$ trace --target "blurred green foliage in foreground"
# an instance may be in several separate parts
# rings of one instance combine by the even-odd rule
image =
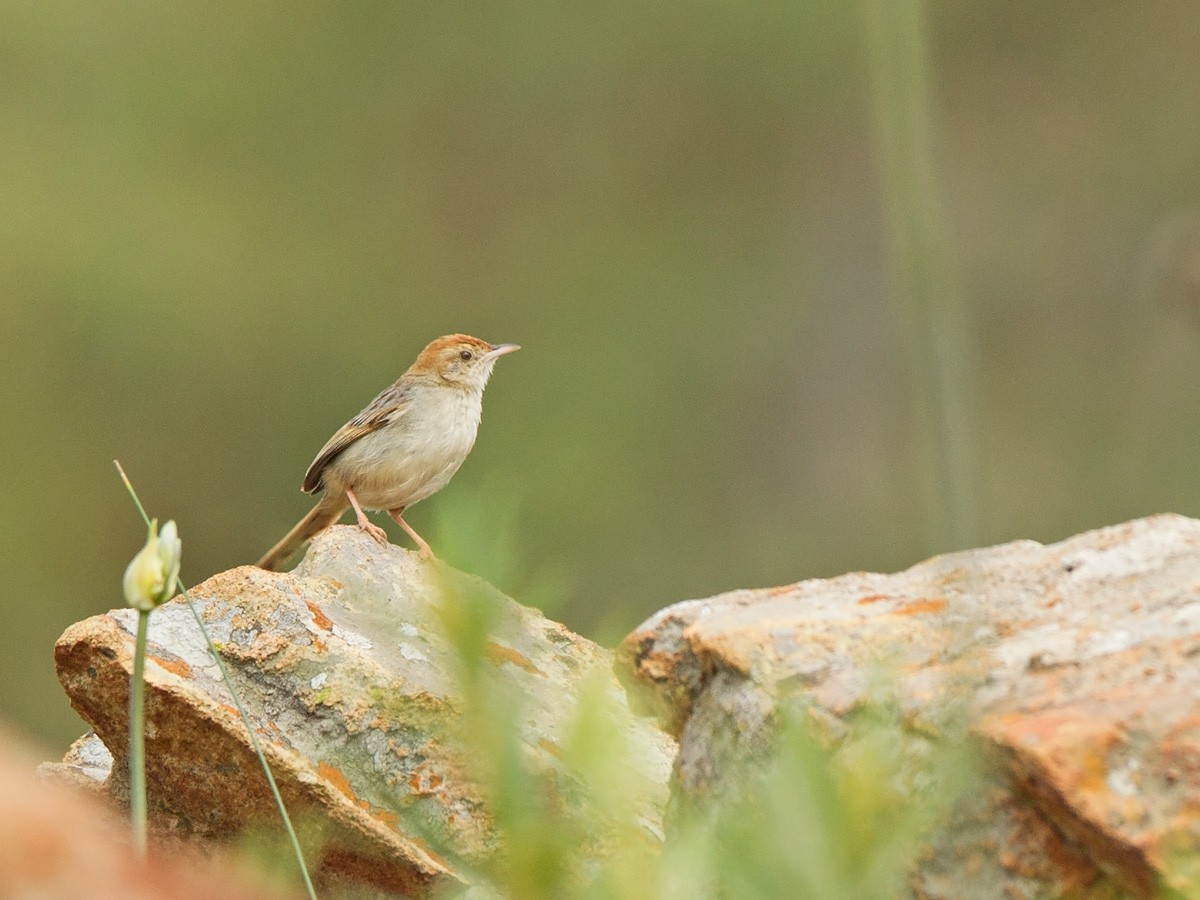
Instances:
[[[152,510],[178,519],[189,536],[185,567],[191,580],[256,558],[307,510],[298,482],[317,449],[438,334],[459,330],[524,346],[496,369],[476,450],[447,490],[411,511],[412,525],[433,542],[467,521],[483,535],[519,548],[531,583],[473,558],[451,560],[591,636],[610,642],[671,600],[858,569],[893,570],[947,548],[941,523],[931,520],[920,394],[925,353],[893,291],[897,194],[884,189],[876,152],[881,82],[859,4],[822,0],[584,5],[528,0],[482,7],[380,3],[254,6],[222,0],[190,7],[104,0],[6,0],[0,4],[0,381],[4,643],[0,657],[0,716],[61,747],[81,729],[53,676],[50,645],[69,622],[122,603],[114,578],[143,537],[109,462],[120,456]],[[977,451],[973,504],[979,543],[1025,537],[1046,540],[1158,510],[1200,514],[1199,320],[1200,167],[1200,21],[1192,3],[928,2],[928,153],[967,322],[952,378],[968,386],[966,435]]]
[[[619,723],[628,712],[615,708],[604,686],[609,674],[600,672],[583,693],[561,740],[555,773],[540,770],[522,737],[523,701],[494,672],[485,643],[496,630],[495,606],[478,597],[445,592],[442,619],[457,651],[459,688],[464,699],[459,737],[483,786],[487,809],[494,817],[500,851],[472,875],[486,891],[463,894],[527,900],[678,898],[894,898],[900,893],[925,842],[946,823],[957,799],[974,784],[975,766],[959,728],[945,721],[936,737],[908,729],[883,693],[859,712],[833,749],[820,740],[800,705],[781,707],[773,738],[731,765],[707,798],[673,801],[664,848],[649,837],[639,817],[634,759],[639,752]],[[574,786],[564,798],[561,784]]]

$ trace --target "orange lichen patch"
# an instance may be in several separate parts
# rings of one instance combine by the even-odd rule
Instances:
[[[374,806],[365,800],[358,798],[344,773],[334,766],[321,760],[318,764],[318,774],[328,781],[353,803],[373,818],[394,830],[399,830],[399,818],[396,813],[383,808]]]
[[[540,738],[537,745],[556,758],[561,758],[562,754],[562,750],[557,745],[545,738]]]
[[[324,761],[318,761],[318,775],[328,781],[356,805],[360,803],[347,777],[336,767]]]
[[[1053,786],[1073,807],[1086,803],[1099,802],[1110,808],[1116,801],[1109,784],[1109,755],[1121,740],[1119,729],[1111,723],[1094,721],[1077,711],[1048,711],[1038,714],[1012,715],[991,722],[986,729],[991,738],[1015,751],[1014,764],[1022,771],[1036,773],[1037,780]],[[1138,808],[1128,811],[1131,818],[1140,814]]]
[[[999,742],[1016,748],[1033,746],[1046,743],[1078,720],[1077,713],[1051,710],[1040,713],[1014,713],[993,717],[983,724],[983,730]]]
[[[883,594],[871,594],[863,597],[858,600],[858,605],[866,605],[889,599],[889,595]]]
[[[413,772],[407,782],[414,793],[420,795],[427,795],[436,792],[444,783],[444,779],[441,775],[431,772],[418,770]]]
[[[148,657],[153,660],[158,666],[183,678],[192,678],[192,671],[190,665],[183,660],[176,658],[170,660],[155,656]]]
[[[306,605],[312,614],[314,623],[320,628],[331,633],[333,628],[333,623],[313,601],[305,601]]]
[[[940,612],[944,610],[948,604],[947,600],[943,598],[933,598],[910,602],[896,609],[895,613],[901,615],[914,615]]]
[[[393,830],[399,831],[399,818],[397,814],[391,811],[380,808],[373,808],[368,812],[371,816]]]
[[[957,566],[953,568],[945,568],[938,572],[934,580],[944,585],[950,585],[962,582],[968,575],[967,571],[961,566]]]
[[[792,592],[795,588],[795,584],[789,584],[785,585],[782,585],[768,589],[765,593],[769,596],[773,597],[778,596]]]
[[[497,666],[507,662],[530,673],[543,677],[548,677],[525,656],[516,650],[493,641],[489,641],[486,645],[486,650],[489,660]]]
[[[326,653],[328,648],[325,642],[313,635],[312,640],[312,646],[320,653]]]
[[[1104,747],[1089,747],[1080,752],[1073,764],[1076,771],[1072,773],[1068,772],[1063,774],[1068,776],[1073,774],[1078,790],[1095,794],[1101,793],[1106,794],[1110,793],[1107,782],[1109,771]]]

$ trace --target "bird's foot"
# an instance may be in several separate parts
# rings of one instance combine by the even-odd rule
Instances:
[[[360,529],[373,538],[382,545],[388,545],[388,537],[386,532],[383,528],[368,521],[362,521],[357,524]]]
[[[384,529],[370,522],[352,489],[347,488],[345,493],[355,513],[358,527],[382,545],[388,545],[388,538]]]
[[[405,531],[413,540],[417,544],[419,557],[423,561],[428,560],[437,561],[429,545],[402,517],[403,507],[391,510],[389,510],[389,514]]]

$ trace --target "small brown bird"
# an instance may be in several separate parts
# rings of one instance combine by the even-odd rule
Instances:
[[[350,506],[355,510],[358,526],[381,543],[387,543],[386,531],[368,520],[363,510],[385,510],[415,540],[423,559],[433,555],[429,545],[401,518],[405,509],[437,492],[447,484],[473,447],[481,416],[483,392],[498,357],[520,348],[514,344],[493,345],[472,336],[456,334],[435,339],[422,351],[412,366],[328,441],[307,470],[301,489],[307,493],[325,492],[317,504],[257,565],[273,571],[316,533],[335,523]]]

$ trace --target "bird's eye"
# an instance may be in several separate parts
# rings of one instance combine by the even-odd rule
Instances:
[[[473,355],[471,351],[467,350],[462,350],[459,356],[465,361],[469,361]]]

